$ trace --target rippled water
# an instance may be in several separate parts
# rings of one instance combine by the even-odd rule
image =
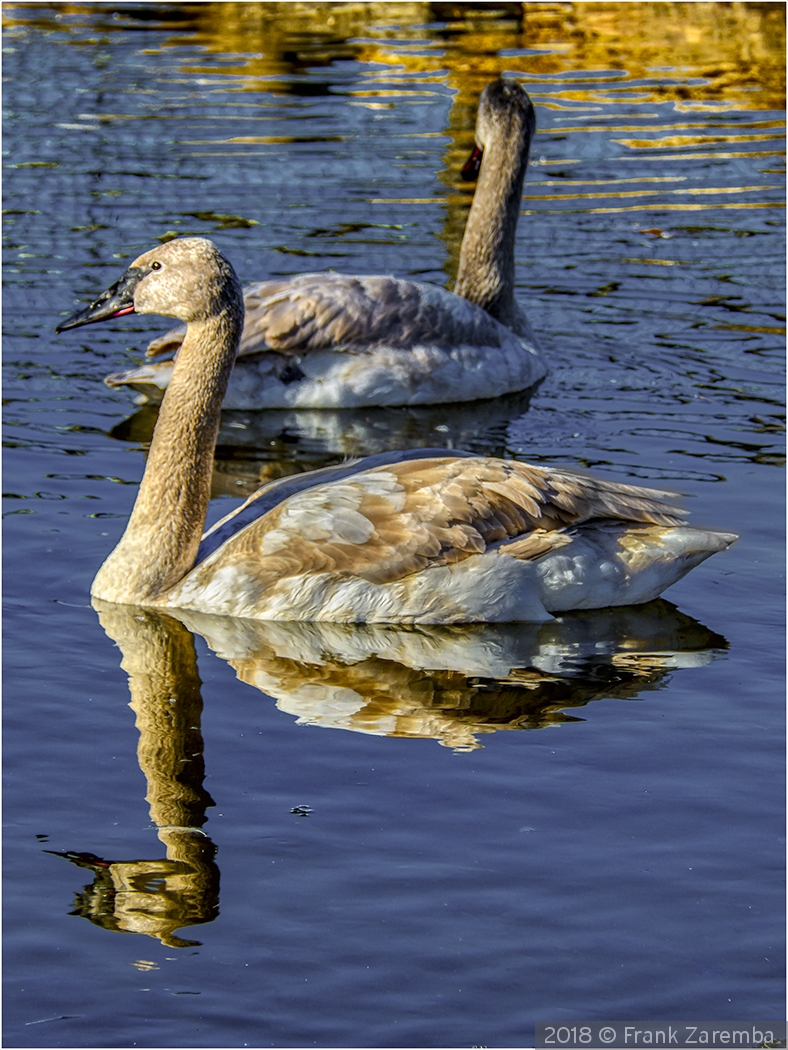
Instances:
[[[4,42],[5,744],[6,1046],[525,1046],[536,1022],[606,1019],[780,1019],[783,1011],[783,658],[784,30],[780,5],[530,4],[483,8],[446,4],[6,5]],[[313,269],[396,273],[442,284],[452,280],[471,192],[459,179],[480,88],[502,70],[519,77],[533,96],[539,125],[518,234],[517,292],[544,344],[552,372],[533,394],[441,409],[226,414],[216,460],[214,518],[262,479],[378,449],[442,445],[589,468],[682,490],[696,522],[740,532],[739,545],[701,566],[653,606],[573,617],[542,627],[404,632],[258,625],[91,609],[88,582],[121,531],[140,476],[156,410],[102,385],[103,376],[138,360],[161,321],[137,318],[55,338],[57,320],[104,288],[139,251],[172,232],[208,234],[229,254],[244,281]]]

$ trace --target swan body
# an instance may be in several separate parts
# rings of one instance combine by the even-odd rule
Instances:
[[[476,305],[442,288],[394,278],[318,273],[300,275],[286,282],[270,281],[245,287],[245,322],[240,350],[222,406],[227,409],[329,408],[420,405],[492,398],[533,386],[548,371],[533,339],[518,335]],[[129,386],[151,400],[161,397],[172,376],[173,359],[149,362],[135,370],[106,377],[108,386]],[[181,329],[150,345],[159,354],[159,346],[180,346]]]
[[[514,245],[530,144],[535,128],[534,110],[526,92],[514,81],[495,81],[481,95],[476,133],[478,146],[469,165],[478,172],[478,182],[463,241],[455,292],[395,277],[313,273],[252,284],[244,289],[245,320],[238,356],[223,400],[226,409],[283,408],[328,408],[413,405],[479,400],[526,389],[545,377],[547,369],[530,324],[514,297]],[[108,386],[130,386],[145,398],[160,399],[172,376],[173,360],[159,360],[106,378]],[[181,326],[149,344],[148,357],[178,352],[186,330]]]
[[[210,241],[185,237],[146,252],[92,305],[60,325],[58,331],[137,311],[161,313],[186,321],[187,329],[158,417],[139,493],[124,535],[93,580],[92,596],[106,601],[214,613],[254,619],[383,623],[540,622],[557,612],[648,602],[711,554],[732,544],[735,535],[689,528],[667,493],[588,477],[566,469],[544,468],[482,456],[431,450],[379,454],[357,462],[281,479],[262,488],[203,536],[213,458],[223,399],[243,327],[243,293],[231,265]]]
[[[267,504],[256,509],[254,496],[245,509],[255,515],[247,524],[234,513],[221,523],[214,541],[206,537],[194,569],[167,595],[166,606],[258,619],[380,623],[541,622],[558,612],[643,603],[651,600],[711,553],[729,546],[731,536],[682,527],[678,509],[665,503],[663,493],[480,456],[448,456],[434,449],[418,453],[373,456],[345,468],[329,468],[267,486]]]

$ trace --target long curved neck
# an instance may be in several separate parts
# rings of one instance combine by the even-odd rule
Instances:
[[[91,589],[93,597],[125,604],[149,604],[164,596],[193,566],[203,529],[210,493],[213,460],[222,403],[236,354],[243,322],[242,310],[228,308],[215,316],[189,325],[159,414],[139,492],[129,522],[120,542],[99,570]]]
[[[485,145],[480,173],[461,248],[455,293],[480,306],[507,327],[516,328],[518,313],[514,297],[514,259],[515,237],[528,158],[528,149],[513,150],[510,142],[499,139]]]

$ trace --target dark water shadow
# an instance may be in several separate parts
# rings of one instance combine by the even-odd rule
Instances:
[[[215,456],[212,495],[249,495],[262,484],[276,478],[380,452],[428,447],[465,450],[485,455],[508,456],[508,426],[526,414],[536,388],[496,399],[450,405],[355,409],[223,411]],[[149,445],[158,414],[158,406],[146,405],[108,431],[111,438],[144,446]]]

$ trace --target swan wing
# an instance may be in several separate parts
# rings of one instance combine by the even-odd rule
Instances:
[[[230,562],[269,585],[286,578],[321,573],[349,575],[377,584],[387,583],[438,565],[452,565],[473,555],[495,551],[525,560],[538,558],[567,543],[566,529],[585,521],[603,519],[675,526],[683,521],[681,510],[667,502],[668,493],[591,478],[566,470],[551,470],[492,458],[454,456],[404,460],[369,469],[359,463],[358,472],[326,484],[321,478],[268,509],[229,538],[195,570]]]
[[[268,280],[244,288],[245,322],[238,356],[269,351],[302,356],[310,352],[328,349],[349,352],[366,350],[379,345],[406,349],[420,344],[448,347],[466,344],[496,348],[513,335],[481,308],[441,288],[387,276],[354,276],[328,272],[303,274],[281,280]],[[181,345],[186,326],[180,326],[151,342],[146,355],[157,356],[174,351]]]

